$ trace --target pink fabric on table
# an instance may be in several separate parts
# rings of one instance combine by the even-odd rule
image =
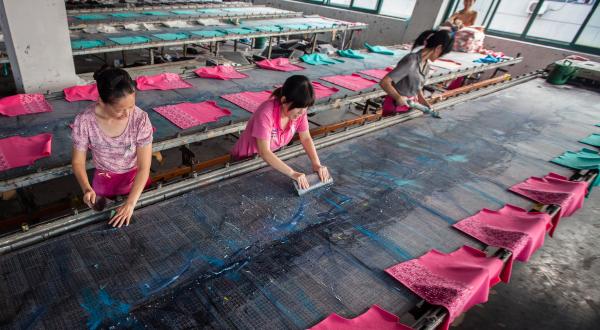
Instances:
[[[168,90],[188,88],[194,87],[192,85],[182,79],[178,74],[172,73],[163,73],[158,75],[150,76],[141,76],[136,79],[136,84],[138,89],[142,91],[147,90]]]
[[[447,87],[448,90],[452,90],[457,88],[462,87],[466,77],[464,76],[454,79]]]
[[[124,173],[113,173],[97,170],[95,171],[92,183],[92,188],[97,195],[102,197],[113,198],[120,195],[127,195],[132,189],[135,177],[137,173],[137,168]],[[145,188],[149,187],[151,183],[151,178],[148,177]]]
[[[561,218],[570,216],[576,211],[583,206],[588,187],[587,183],[570,181],[566,178],[555,173],[550,173],[542,178],[536,177],[532,177],[523,182],[510,187],[509,190],[539,203],[547,205],[560,205],[561,209],[552,220],[553,227],[550,232],[550,236],[552,236]]]
[[[335,313],[331,314],[316,325],[308,329],[310,330],[409,330],[413,329],[400,323],[399,322],[399,318],[395,315],[385,310],[377,305],[374,305],[364,313],[354,318],[350,319],[342,317]]]
[[[383,79],[386,75],[394,69],[393,67],[388,67],[384,69],[375,69],[365,70],[358,72],[378,79]]]
[[[65,96],[65,100],[69,102],[82,101],[86,100],[93,101],[97,101],[99,98],[99,96],[96,84],[88,84],[90,85],[75,86],[67,88],[63,90]]]
[[[159,113],[181,129],[185,129],[207,123],[216,121],[225,116],[230,116],[231,112],[227,109],[220,107],[213,101],[206,101],[199,103],[182,103],[154,108],[155,111]]]
[[[237,160],[252,156],[258,153],[257,139],[269,140],[271,150],[276,150],[288,144],[292,139],[296,132],[303,132],[308,131],[309,127],[306,112],[295,120],[290,120],[288,124],[285,128],[280,127],[281,106],[278,100],[271,98],[260,105],[258,109],[253,114],[247,124],[246,128],[234,146],[231,152],[232,157]]]
[[[322,84],[318,82],[312,82],[312,83],[315,94],[315,98],[317,99],[326,98],[340,91],[338,90],[340,89],[333,87],[329,87]]]
[[[453,252],[448,254],[433,250],[418,258],[395,265],[385,270],[390,275],[407,287],[416,294],[431,304],[445,307],[448,311],[448,315],[439,329],[447,329],[452,321],[458,316],[473,306],[488,301],[489,289],[500,281],[499,276],[503,267],[503,261],[496,257],[487,258],[484,252],[468,246],[464,246]]]
[[[241,73],[236,70],[231,66],[218,65],[220,66],[206,67],[202,67],[194,71],[198,76],[202,78],[217,79],[225,80],[234,79],[240,79],[247,78],[248,75]]]
[[[378,83],[377,81],[365,78],[355,73],[351,75],[340,75],[324,77],[320,78],[321,79],[353,91],[358,91],[364,89],[369,88]]]
[[[0,171],[4,171],[13,168],[31,165],[38,159],[50,156],[51,150],[52,134],[46,133],[30,137],[14,136],[8,138],[0,139]]]
[[[393,98],[389,96],[384,97],[384,102],[382,106],[382,116],[388,116],[409,111],[410,107],[406,105],[396,105],[396,104]],[[412,100],[410,101],[416,102],[417,98],[416,96],[411,96],[413,97],[408,97],[407,100]]]
[[[16,95],[10,96],[0,99],[0,114],[7,116],[15,116],[47,112],[53,111],[50,105],[42,94],[18,94]]]
[[[271,91],[261,91],[259,92],[245,92],[230,94],[221,95],[222,98],[252,113],[254,113],[262,103],[269,99],[272,93]]]
[[[503,248],[513,252],[505,267],[502,276],[504,283],[509,281],[513,263],[513,259],[526,262],[537,249],[543,245],[546,232],[552,227],[550,214],[542,212],[529,212],[519,207],[508,204],[496,211],[485,209],[470,217],[460,221],[453,225],[453,227],[471,236],[488,245]]]
[[[290,63],[288,58],[277,58],[275,59],[267,59],[254,63],[259,67],[264,69],[280,71],[288,72],[293,71],[300,71],[305,69],[304,67]]]
[[[455,35],[453,47],[453,50],[459,52],[479,52],[483,47],[485,37],[485,33],[475,28],[469,27],[465,27],[456,32]]]

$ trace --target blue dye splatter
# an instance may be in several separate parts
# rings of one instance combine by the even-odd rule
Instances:
[[[352,201],[352,198],[343,194],[337,192],[332,189],[322,193],[318,197],[320,198],[328,204],[332,206],[327,212],[319,213],[318,216],[321,217],[335,216],[347,213],[345,205],[346,204]]]
[[[361,176],[365,179],[379,185],[382,185],[387,188],[394,188],[408,186],[420,187],[414,180],[400,179],[393,175],[387,172],[383,171],[363,171]]]
[[[302,200],[299,205],[296,211],[292,217],[284,221],[280,224],[276,226],[271,227],[271,231],[276,232],[281,231],[285,231],[289,232],[294,230],[298,225],[300,221],[304,218],[304,209],[306,204],[306,200]]]
[[[456,221],[452,218],[437,210],[423,203],[418,200],[413,198],[407,197],[408,200],[415,205],[434,215],[439,218],[443,220],[449,224],[454,224]]]
[[[126,317],[129,313],[131,309],[130,305],[124,302],[117,301],[110,297],[108,293],[104,289],[100,289],[98,293],[94,294],[91,290],[88,289],[83,292],[83,302],[81,306],[88,315],[88,319],[86,323],[89,329],[94,330],[107,321],[114,323],[122,321],[126,321]],[[126,325],[132,321],[122,323]]]
[[[296,328],[305,328],[306,324],[295,314],[273,296],[272,292],[264,286],[260,286],[262,287],[258,287],[261,292],[267,299],[270,302],[282,313],[295,324]]]
[[[445,156],[445,159],[450,162],[456,162],[463,163],[468,162],[468,158],[464,155],[456,154],[457,155],[453,155]]]
[[[413,256],[390,240],[366,229],[363,226],[357,225],[353,226],[364,235],[368,237],[384,248],[387,251],[394,255],[397,259],[404,260],[408,260],[413,258]]]
[[[504,206],[505,202],[483,191],[468,184],[463,184],[462,187],[467,190],[478,194],[483,197],[487,200],[496,204],[500,206]]]
[[[42,306],[42,307],[35,307],[31,314],[26,316],[24,321],[20,322],[21,323],[22,323],[21,329],[33,329],[34,327],[40,319],[42,315],[46,314],[46,308]]]

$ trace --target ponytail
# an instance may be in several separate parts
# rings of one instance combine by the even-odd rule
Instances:
[[[418,47],[422,47],[426,49],[432,49],[442,45],[442,55],[449,53],[452,49],[453,44],[453,40],[447,30],[428,30],[423,32],[418,36],[413,45],[413,50]]]

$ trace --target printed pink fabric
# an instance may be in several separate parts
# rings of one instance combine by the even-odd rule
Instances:
[[[432,250],[419,258],[404,262],[388,268],[386,272],[407,287],[416,294],[431,304],[442,306],[448,310],[448,315],[439,329],[447,329],[452,321],[458,316],[476,304],[483,303],[488,300],[489,288],[500,282],[499,275],[502,270],[503,262],[498,257],[487,258],[484,252],[468,246],[464,246],[451,253],[445,254],[436,250]]]
[[[97,101],[99,98],[99,96],[96,84],[88,84],[90,85],[75,86],[67,88],[63,90],[65,96],[65,100],[69,102],[82,101],[86,100],[93,101]]]
[[[523,182],[510,187],[509,190],[539,203],[547,205],[559,205],[561,209],[552,220],[553,227],[550,232],[550,236],[552,236],[561,218],[570,216],[582,206],[588,189],[587,183],[570,181],[566,178],[555,173],[550,173],[542,178],[536,177],[532,177]]]
[[[7,116],[15,116],[47,112],[53,111],[50,105],[42,94],[18,94],[16,95],[10,96],[0,99],[0,114]]]
[[[352,319],[349,319],[342,317],[335,313],[331,314],[309,330],[409,330],[413,329],[400,323],[399,322],[399,318],[395,315],[385,310],[377,305],[374,305],[364,313]]]
[[[205,123],[217,121],[222,117],[231,115],[231,112],[227,109],[219,107],[214,101],[206,101],[199,103],[182,103],[154,108],[154,110],[182,129],[185,129],[203,124]]]
[[[158,75],[150,76],[141,76],[136,79],[136,84],[138,89],[143,91],[146,90],[168,90],[188,88],[194,87],[192,85],[181,79],[180,75],[173,73],[163,73]]]
[[[373,85],[377,84],[377,81],[365,78],[355,73],[351,75],[340,75],[324,77],[320,78],[321,79],[353,91],[357,91],[372,87]]]
[[[95,171],[92,183],[92,188],[97,195],[100,196],[111,198],[121,195],[127,195],[131,191],[137,172],[137,168],[124,173],[113,173],[97,170]],[[150,176],[146,183],[145,188],[149,187],[151,183]]]
[[[365,70],[358,72],[378,79],[383,79],[386,75],[394,69],[393,67],[388,67],[384,69],[377,69]]]
[[[247,78],[248,75],[241,73],[237,71],[231,66],[225,66],[221,65],[219,66],[207,67],[203,67],[198,69],[194,71],[198,76],[202,78],[217,79],[225,80],[236,79],[240,79]]]
[[[261,91],[259,92],[245,92],[230,94],[221,95],[222,98],[252,113],[254,113],[262,103],[269,99],[272,93],[271,91]]]
[[[483,209],[478,213],[453,225],[457,229],[469,235],[490,246],[501,247],[511,251],[512,255],[505,267],[502,275],[502,279],[505,283],[509,281],[512,268],[513,258],[524,262],[528,261],[531,256],[537,249],[543,245],[546,232],[552,227],[550,214],[542,212],[529,212],[519,207],[508,204],[499,210],[495,211],[487,209]]]
[[[288,72],[291,71],[300,71],[305,69],[304,67],[290,63],[288,58],[277,58],[275,59],[266,59],[255,63],[257,66],[264,69],[280,71]]]
[[[52,134],[45,133],[34,136],[28,137],[15,136],[3,139],[0,139],[0,171],[4,171],[13,168],[31,165],[38,159],[50,156],[51,150]]]

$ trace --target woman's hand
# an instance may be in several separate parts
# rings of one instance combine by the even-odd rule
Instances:
[[[321,180],[321,182],[325,182],[329,180],[331,178],[329,173],[327,167],[326,167],[319,164],[317,165],[313,165],[313,169],[319,176]]]
[[[402,106],[409,107],[409,103],[408,105],[406,98],[403,96],[399,95],[398,98],[395,99],[395,102],[396,106]]]
[[[90,188],[85,191],[84,190],[83,201],[88,207],[93,208],[93,207],[96,202],[96,194],[94,190]]]
[[[108,224],[119,228],[124,224],[127,226],[129,225],[135,206],[136,205],[129,202],[127,202],[118,208],[117,207],[116,213],[113,217]]]
[[[309,184],[305,174],[303,173],[298,172],[294,172],[291,176],[291,178],[295,180],[300,188],[301,189],[307,189],[309,188]]]

